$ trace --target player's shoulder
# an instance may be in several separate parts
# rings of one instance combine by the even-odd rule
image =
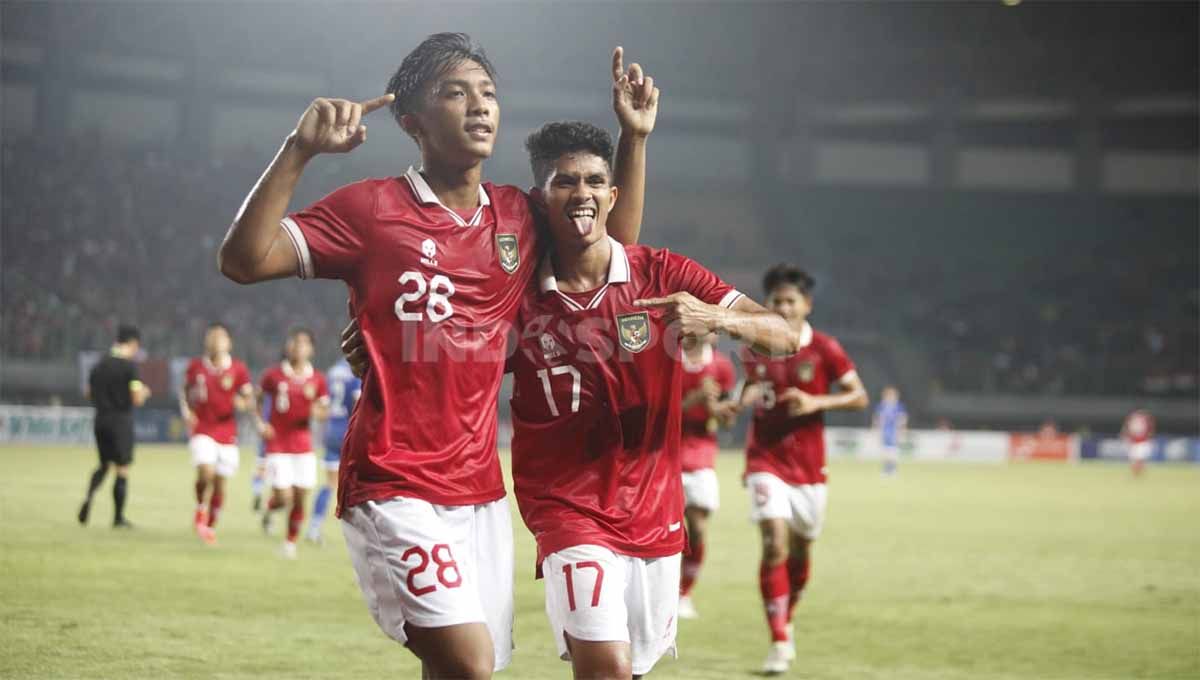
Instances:
[[[819,349],[834,349],[841,350],[841,342],[833,335],[813,328],[812,337],[812,344]]]

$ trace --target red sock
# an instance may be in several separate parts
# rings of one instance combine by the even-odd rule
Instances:
[[[294,543],[298,536],[304,517],[304,509],[302,505],[296,504],[292,508],[289,517],[287,536],[287,541]]]
[[[787,620],[792,620],[794,610],[809,579],[811,564],[811,556],[801,560],[790,556],[787,563],[790,587]]]
[[[682,561],[681,582],[680,593],[683,597],[689,595],[698,577],[704,556],[704,543],[694,543],[689,546],[689,550],[684,555]]]
[[[208,516],[208,525],[210,528],[215,526],[223,503],[223,495],[214,490],[213,494],[211,495]]]
[[[783,563],[772,566],[765,563],[760,563],[760,588],[767,620],[773,641],[785,641],[789,639],[787,629],[788,617],[789,580],[787,564]]]

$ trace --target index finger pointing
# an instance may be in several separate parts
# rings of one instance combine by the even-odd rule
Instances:
[[[623,60],[623,47],[617,46],[614,50],[612,59],[613,81],[619,81],[624,73]]]
[[[669,305],[675,301],[670,298],[649,298],[647,299],[639,299],[634,302],[634,306],[645,307],[659,307]]]
[[[389,93],[384,95],[362,102],[362,113],[365,115],[391,103],[395,98],[395,94]]]

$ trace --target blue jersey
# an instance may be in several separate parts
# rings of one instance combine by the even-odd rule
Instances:
[[[337,456],[346,433],[350,414],[361,393],[361,382],[353,373],[348,363],[344,359],[331,366],[326,375],[331,401],[329,418],[326,424],[324,440],[326,457]]]
[[[902,403],[898,401],[891,403],[884,401],[878,405],[875,415],[881,431],[883,445],[890,447],[899,446],[898,438],[900,427],[907,417],[906,411]]]

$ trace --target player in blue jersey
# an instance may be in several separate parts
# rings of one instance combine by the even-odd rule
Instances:
[[[255,513],[260,512],[262,505],[262,495],[265,484],[266,466],[265,439],[260,435],[257,449],[255,470],[252,479],[252,493],[253,503],[252,508]],[[261,416],[264,421],[270,418],[272,407],[271,394],[262,394],[263,405]]]
[[[889,385],[883,389],[880,402],[876,409],[873,419],[873,427],[879,430],[882,449],[883,464],[882,471],[885,476],[891,476],[896,474],[900,439],[906,433],[908,417],[904,406],[900,401],[898,388]]]
[[[330,415],[325,424],[324,443],[324,465],[326,472],[326,481],[317,494],[306,537],[310,542],[322,543],[321,528],[337,485],[341,447],[347,431],[350,414],[361,393],[361,381],[354,375],[350,366],[346,360],[342,359],[332,366],[326,374],[331,400]]]

